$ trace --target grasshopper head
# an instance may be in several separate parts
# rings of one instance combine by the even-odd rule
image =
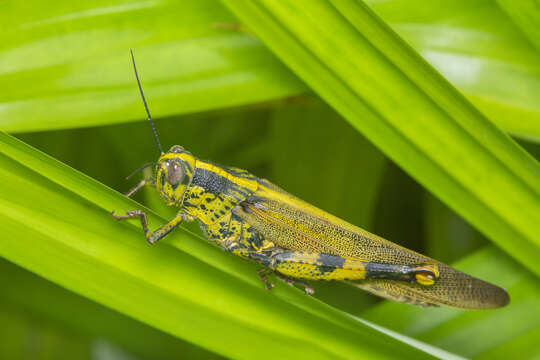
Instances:
[[[156,167],[156,188],[164,201],[169,205],[175,205],[180,206],[182,202],[184,192],[191,181],[193,174],[193,170],[195,166],[195,159],[191,153],[187,152],[181,146],[175,145],[168,152],[161,155]]]

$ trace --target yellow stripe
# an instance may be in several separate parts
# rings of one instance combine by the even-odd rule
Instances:
[[[197,160],[195,165],[197,169],[198,168],[213,172],[222,177],[224,177],[235,184],[241,187],[246,188],[253,192],[258,189],[258,183],[254,180],[237,177],[227,172],[218,166],[199,160]]]

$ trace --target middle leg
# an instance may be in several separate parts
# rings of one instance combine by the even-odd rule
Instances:
[[[235,214],[231,213],[209,228],[204,225],[203,229],[210,240],[215,242],[222,247],[233,254],[238,256],[258,263],[263,266],[258,271],[259,277],[264,284],[267,290],[271,290],[275,286],[268,276],[274,274],[280,279],[292,286],[298,285],[303,288],[306,294],[313,294],[314,290],[304,283],[299,280],[282,274],[269,267],[271,260],[271,255],[276,251],[283,251],[283,249],[277,249],[272,242],[265,239],[247,223]]]

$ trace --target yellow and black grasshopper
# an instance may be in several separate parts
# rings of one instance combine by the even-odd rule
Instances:
[[[198,220],[208,239],[235,255],[255,261],[290,283],[303,279],[312,280],[350,280],[357,286],[380,296],[401,302],[426,306],[444,305],[470,309],[484,309],[501,307],[509,302],[509,295],[501,288],[468,275],[437,261],[397,245],[350,224],[297,198],[264,179],[259,178],[242,169],[217,165],[197,158],[180,146],[175,145],[167,152],[163,152],[152,121],[136,69],[132,52],[132,60],[138,85],[161,155],[155,167],[155,177],[143,180],[126,194],[130,196],[147,184],[155,187],[167,205],[179,207],[177,215],[165,225],[153,232],[149,231],[145,213],[140,210],[127,211],[125,215],[111,214],[118,220],[136,217],[140,219],[147,242],[154,244],[174,229],[183,221]],[[270,290],[272,286],[265,277],[266,270],[259,273]],[[312,293],[311,289],[305,285],[306,293]]]

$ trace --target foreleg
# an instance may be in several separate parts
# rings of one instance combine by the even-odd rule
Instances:
[[[155,243],[165,236],[178,226],[184,219],[184,215],[180,212],[171,220],[160,228],[152,232],[148,229],[147,217],[145,213],[141,210],[132,210],[130,211],[126,211],[126,215],[117,215],[114,211],[110,214],[117,220],[121,220],[139,217],[145,236],[146,240],[151,244]]]

